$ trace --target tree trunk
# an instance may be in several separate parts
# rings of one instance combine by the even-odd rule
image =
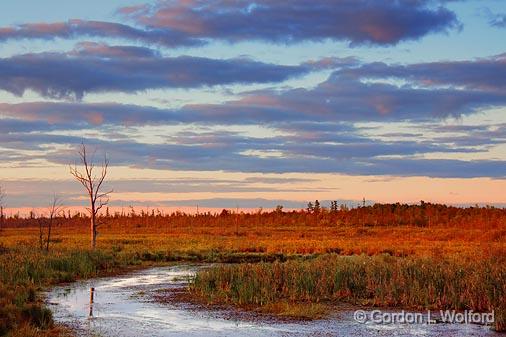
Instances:
[[[46,252],[49,252],[50,238],[51,234],[51,230],[52,226],[53,218],[51,217],[48,224],[47,242],[46,245]]]
[[[95,219],[95,215],[92,215],[90,221],[90,230],[91,248],[94,250],[96,246],[96,236]]]
[[[95,208],[93,202],[92,203],[90,221],[90,231],[91,247],[94,251],[96,247],[96,215]]]
[[[37,220],[39,224],[39,243],[40,249],[42,252],[43,248],[43,220],[41,218],[37,219]]]

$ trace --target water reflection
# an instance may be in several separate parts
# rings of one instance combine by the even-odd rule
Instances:
[[[93,313],[94,295],[95,289],[94,287],[90,287],[90,291],[89,308],[89,315],[88,315],[90,318],[93,317]]]

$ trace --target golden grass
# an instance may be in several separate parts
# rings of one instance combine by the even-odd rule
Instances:
[[[328,314],[330,310],[329,306],[321,303],[301,303],[282,301],[276,301],[278,302],[268,303],[259,307],[256,307],[255,310],[266,314],[275,315],[282,318],[286,318],[304,320],[310,320],[324,318]]]
[[[25,313],[32,307],[44,308],[36,295],[40,288],[59,282],[89,277],[149,261],[159,262],[174,261],[234,262],[283,261],[322,254],[359,255],[375,256],[384,254],[397,257],[437,258],[442,257],[458,260],[466,260],[473,257],[480,261],[488,261],[493,258],[506,255],[506,210],[487,208],[457,209],[439,205],[406,206],[386,205],[330,213],[323,210],[317,213],[297,212],[272,212],[268,213],[211,215],[187,215],[179,213],[165,216],[152,214],[116,215],[100,219],[105,223],[99,229],[98,252],[89,252],[88,218],[80,216],[59,218],[53,232],[49,253],[39,252],[37,219],[8,218],[0,234],[0,332],[17,331],[26,324],[35,329],[45,328],[45,323],[33,319],[40,313],[36,309],[32,317]],[[288,306],[280,302],[271,304],[270,311],[304,317],[303,307]],[[324,309],[310,300],[314,308],[305,312],[316,316]],[[504,279],[497,281],[504,287]]]
[[[105,250],[112,250],[136,252],[140,254],[145,252],[152,253],[207,253],[213,251],[220,253],[230,252],[284,254],[306,254],[335,252],[344,255],[360,254],[373,255],[385,253],[398,256],[414,255],[465,254],[472,255],[479,252],[503,250],[506,239],[506,223],[496,227],[475,226],[471,227],[460,226],[450,227],[443,226],[423,227],[408,225],[391,227],[385,226],[340,225],[336,224],[323,225],[303,222],[287,225],[270,222],[257,224],[239,220],[238,232],[233,224],[201,221],[194,223],[192,217],[180,220],[167,217],[154,223],[145,223],[145,218],[108,221],[99,231],[98,248]],[[87,224],[84,219],[82,223],[62,224],[54,229],[52,249],[63,250],[70,248],[89,249],[89,237]],[[0,243],[8,247],[17,246],[37,247],[38,228],[33,227],[5,228],[0,235]]]
[[[322,314],[318,311],[312,312],[311,303],[336,304],[343,301],[355,304],[390,307],[399,307],[418,310],[431,309],[473,310],[477,312],[488,312],[495,311],[496,330],[504,330],[506,326],[506,256],[502,255],[482,258],[476,255],[474,259],[468,258],[406,257],[402,258],[380,255],[372,257],[364,256],[339,256],[332,254],[311,259],[269,263],[225,265],[216,266],[199,272],[190,287],[192,293],[210,303],[230,303],[247,308],[252,305],[269,310],[278,310],[283,314],[292,303],[294,308],[307,307],[307,316]]]

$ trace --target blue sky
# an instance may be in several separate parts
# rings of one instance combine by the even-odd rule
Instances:
[[[231,199],[245,207],[272,207],[281,202],[296,206],[310,199],[369,200],[384,202],[424,200],[462,204],[477,203],[504,204],[506,149],[506,24],[506,2],[497,0],[477,1],[400,0],[396,1],[345,0],[283,3],[268,1],[94,1],[6,1],[0,14],[0,183],[6,190],[10,207],[42,207],[53,191],[61,194],[69,205],[80,205],[79,186],[74,186],[65,166],[75,159],[75,148],[81,141],[108,153],[112,161],[111,186],[116,185],[113,205],[191,206],[199,203],[213,207],[230,207]],[[28,185],[31,198],[24,197]]]

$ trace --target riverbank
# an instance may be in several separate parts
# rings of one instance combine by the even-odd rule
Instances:
[[[7,335],[15,337],[32,336],[53,336],[68,335],[68,331],[59,326],[54,326],[51,313],[45,306],[42,299],[39,295],[40,291],[50,286],[103,276],[116,275],[139,269],[179,262],[220,262],[225,263],[281,261],[302,257],[295,255],[246,253],[240,252],[235,253],[229,252],[218,253],[214,252],[168,252],[164,253],[138,252],[98,249],[94,251],[81,249],[60,249],[47,252],[22,245],[18,247],[10,247],[0,246],[0,317],[0,336]]]
[[[48,253],[27,247],[21,247],[13,248],[1,247],[0,258],[0,263],[2,267],[0,271],[0,335],[10,334],[15,336],[64,335],[68,333],[61,327],[54,327],[50,310],[46,308],[39,294],[41,290],[52,285],[121,272],[140,267],[143,261],[118,256],[102,251],[68,250],[52,251]]]

